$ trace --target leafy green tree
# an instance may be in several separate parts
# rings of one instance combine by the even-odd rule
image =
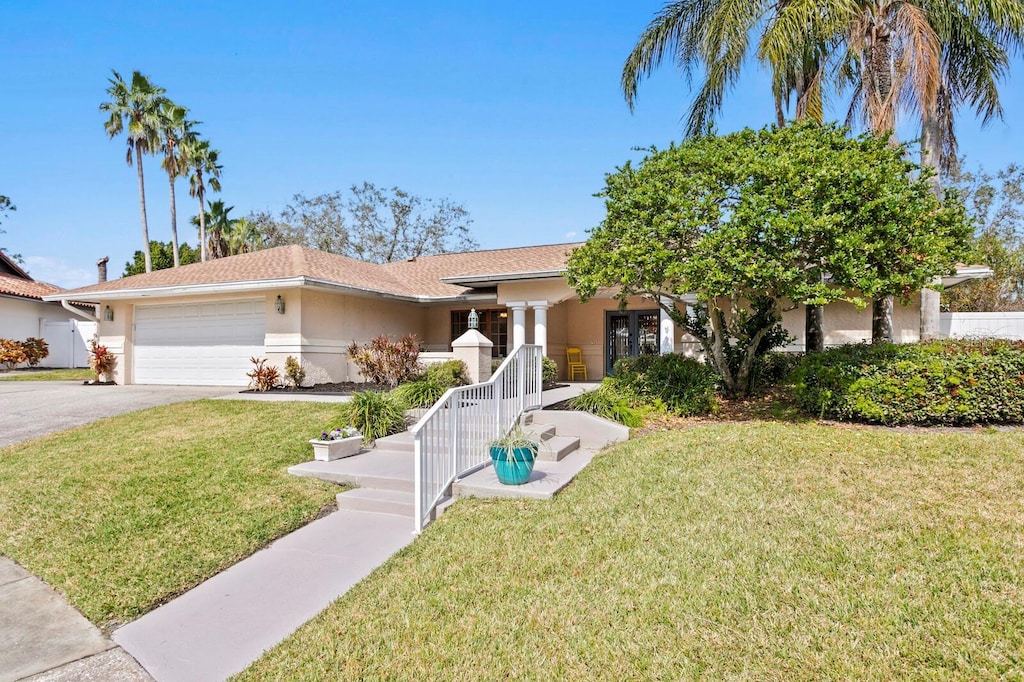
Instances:
[[[892,136],[901,110],[912,111],[922,122],[922,166],[934,168],[955,158],[956,142],[953,125],[957,111],[966,104],[985,121],[1001,116],[997,84],[1009,69],[1008,54],[1021,48],[1024,25],[1024,4],[1016,2],[966,2],[910,0],[788,0],[784,3],[759,0],[722,3],[682,1],[667,4],[642,33],[622,69],[622,88],[630,108],[634,106],[640,81],[651,74],[665,59],[672,59],[686,75],[699,81],[686,121],[687,135],[701,134],[711,128],[729,90],[737,83],[742,69],[752,63],[751,55],[772,70],[775,100],[795,86],[798,114],[803,91],[804,111],[814,111],[828,93],[852,93],[848,124],[860,119],[868,130],[880,136]],[[892,338],[891,303],[891,299],[875,302],[873,339]],[[934,192],[939,193],[938,173],[931,174]]]
[[[341,190],[309,198],[298,193],[277,219],[265,212],[251,214],[250,219],[256,223],[268,246],[298,244],[371,262],[384,263],[403,260],[424,255],[472,250],[478,246],[469,229],[472,220],[464,207],[447,199],[434,200],[422,198],[395,187],[386,190],[366,182],[351,187],[347,196]]]
[[[748,395],[757,357],[785,341],[780,313],[797,305],[846,301],[862,306],[872,298],[893,293],[907,299],[937,272],[952,272],[971,230],[962,205],[954,197],[941,204],[925,181],[909,178],[918,167],[904,159],[905,149],[867,135],[851,139],[846,128],[807,121],[782,128],[747,130],[725,136],[699,136],[664,150],[653,149],[636,167],[629,163],[605,178],[606,219],[569,258],[568,280],[584,301],[606,288],[620,299],[636,295],[649,296],[699,341],[728,394]]]
[[[207,189],[217,192],[221,191],[220,176],[222,167],[219,163],[219,151],[212,148],[209,141],[200,139],[196,135],[186,139],[182,145],[182,154],[189,173],[190,195],[198,199],[200,211],[198,215],[199,225],[199,236],[202,261],[206,261],[208,256],[205,216],[205,197]]]
[[[134,162],[137,172],[143,241],[144,247],[150,244],[146,209],[144,177],[142,160],[144,154],[153,153],[160,145],[160,109],[164,100],[164,89],[152,84],[147,77],[138,71],[133,71],[130,86],[117,71],[112,71],[114,77],[109,79],[110,85],[106,91],[111,100],[100,105],[100,111],[110,114],[104,128],[111,139],[126,131],[127,148],[126,161],[130,167]],[[148,249],[145,258],[147,273],[153,269]]]
[[[967,259],[970,264],[985,264],[993,270],[993,277],[966,282],[942,292],[944,306],[952,312],[978,312],[1024,310],[1024,168],[1012,163],[993,175],[980,168],[972,172],[962,170],[962,163],[947,171],[942,183],[948,190],[955,190],[963,200],[975,224],[975,232]]]
[[[187,118],[188,110],[168,100],[162,103],[160,110],[160,124],[161,144],[164,155],[161,165],[168,174],[170,195],[171,242],[173,246],[174,266],[177,267],[180,263],[176,217],[176,180],[188,171],[188,159],[186,153],[189,144],[196,134],[193,128],[196,123]]]
[[[175,264],[173,244],[169,242],[150,241],[150,258],[153,270],[161,270],[199,262],[199,252],[185,243],[181,243],[178,250],[179,264]],[[136,250],[132,261],[126,263],[122,276],[125,277],[146,272],[144,255],[141,250]]]

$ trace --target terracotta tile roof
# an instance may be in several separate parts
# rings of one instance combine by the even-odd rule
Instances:
[[[102,298],[98,294],[156,288],[239,283],[263,280],[282,280],[303,277],[375,292],[410,297],[437,297],[456,296],[467,291],[466,287],[444,283],[440,278],[465,275],[545,272],[564,268],[568,252],[577,244],[562,244],[426,256],[409,261],[379,265],[294,245],[280,247],[118,279],[66,292],[78,299]]]
[[[49,284],[11,275],[0,273],[0,295],[9,295],[38,300],[41,300],[43,296],[61,291],[60,287]]]

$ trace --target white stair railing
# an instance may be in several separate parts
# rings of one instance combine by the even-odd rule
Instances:
[[[444,395],[412,428],[415,447],[415,530],[418,534],[433,518],[436,507],[449,493],[453,482],[490,463],[488,444],[511,430],[524,412],[541,406],[542,380],[542,348],[537,345],[523,345],[516,349],[501,365],[487,382],[449,389]]]

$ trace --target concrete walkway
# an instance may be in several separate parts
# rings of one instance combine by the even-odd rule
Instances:
[[[92,680],[108,682],[146,682],[152,679],[130,656],[108,639],[49,586],[23,569],[10,559],[0,555],[0,682],[24,680],[53,682],[77,680]]]
[[[169,603],[114,632],[113,640],[136,658],[160,682],[194,682],[219,681],[239,672],[330,604],[414,538],[408,517],[353,511],[339,511],[295,531]]]

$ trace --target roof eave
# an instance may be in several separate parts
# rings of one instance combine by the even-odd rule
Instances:
[[[448,277],[442,277],[441,281],[445,283],[466,286],[492,285],[497,283],[506,282],[539,279],[558,279],[564,277],[565,269],[504,273],[499,273],[472,275],[460,275]]]
[[[167,298],[180,296],[222,293],[236,293],[302,286],[305,280],[304,276],[269,280],[251,280],[204,284],[190,284],[93,291],[71,291],[46,295],[43,300],[50,301],[73,300],[81,302],[95,303],[105,301],[141,298]]]

